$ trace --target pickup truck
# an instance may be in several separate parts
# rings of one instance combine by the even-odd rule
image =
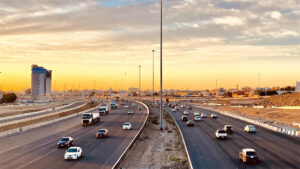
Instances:
[[[217,139],[227,139],[227,135],[226,131],[222,129],[218,129],[215,133]]]
[[[100,106],[99,108],[99,112],[100,116],[103,116],[109,114],[109,107],[107,106]]]
[[[99,113],[83,113],[82,116],[82,125],[84,126],[88,125],[92,125],[100,121],[100,118]]]

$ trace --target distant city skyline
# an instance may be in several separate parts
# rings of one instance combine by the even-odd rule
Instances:
[[[77,89],[80,82],[81,89],[94,89],[94,80],[98,81],[95,87],[109,89],[109,77],[112,76],[112,89],[124,89],[124,72],[127,72],[127,87],[138,87],[138,65],[143,66],[142,73],[142,89],[152,89],[152,50],[155,49],[155,88],[159,89],[159,0],[131,0],[101,1],[95,0],[83,1],[79,0],[65,1],[41,1],[23,0],[17,3],[12,3],[8,1],[0,1],[0,11],[4,11],[0,18],[0,39],[0,86],[5,91],[15,90],[20,91],[24,88],[30,88],[30,65],[36,64],[51,68],[55,73],[52,78],[53,82],[56,81],[55,90],[63,90],[66,83],[68,88]],[[246,1],[232,0],[228,1],[216,0],[199,1],[195,0],[166,0],[164,4],[163,36],[164,62],[164,81],[163,88],[186,89],[214,89],[217,78],[219,87],[233,88],[237,85],[254,87],[258,86],[258,74],[261,74],[260,86],[282,86],[293,85],[300,80],[300,26],[300,3],[296,0],[271,0],[267,2],[261,1]]]

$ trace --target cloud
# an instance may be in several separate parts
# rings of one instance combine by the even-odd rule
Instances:
[[[241,19],[237,17],[226,16],[226,17],[219,18],[215,18],[214,21],[216,24],[225,25],[233,26],[242,25],[243,23],[242,19]]]
[[[283,16],[282,15],[281,13],[277,11],[272,11],[274,12],[271,12],[270,16],[274,19],[279,19]]]

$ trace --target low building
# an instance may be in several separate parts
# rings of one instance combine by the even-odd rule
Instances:
[[[296,82],[296,85],[295,92],[300,92],[300,82]]]

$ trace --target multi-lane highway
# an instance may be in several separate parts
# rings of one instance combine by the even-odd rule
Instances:
[[[26,168],[30,169],[37,168],[52,168],[50,169],[76,168],[80,169],[85,168],[93,169],[94,168],[111,168],[122,154],[143,125],[147,117],[147,111],[141,104],[142,110],[136,110],[135,115],[128,115],[127,113],[128,109],[119,109],[111,111],[109,115],[105,116],[101,116],[101,122],[90,126],[81,126],[81,121],[80,117],[76,117],[58,122],[53,125],[34,129],[24,133],[8,137],[4,137],[0,138],[0,169],[17,169]],[[65,161],[63,157],[66,149],[57,149],[57,141],[64,136],[70,136],[74,138],[74,146],[80,146],[83,150],[83,157],[77,161]],[[95,139],[96,131],[101,128],[105,128],[109,130],[110,137],[103,139]],[[122,126],[124,122],[131,122],[133,129],[131,130],[123,130]],[[97,111],[97,107],[96,109],[92,111]]]
[[[201,113],[203,112],[208,114],[208,117],[199,122],[195,122],[195,127],[187,127],[184,122],[181,121],[181,116],[183,112],[183,108],[179,111],[171,113],[178,123],[185,139],[192,163],[194,168],[251,168],[266,169],[270,168],[287,169],[295,169],[300,167],[300,139],[291,137],[270,131],[266,129],[256,126],[257,132],[256,134],[249,134],[244,132],[243,130],[247,123],[243,121],[225,116],[217,113],[218,117],[217,119],[210,118],[210,114],[215,112],[195,107],[194,106],[189,115],[189,119],[194,119],[194,115],[193,112],[197,111]],[[239,161],[238,156],[239,151],[244,148],[254,148],[258,152],[261,163],[257,165],[246,165]],[[229,135],[227,140],[216,140],[215,136],[215,132],[217,129],[221,129],[227,124],[233,125],[234,133]],[[167,108],[170,113],[172,109]]]

